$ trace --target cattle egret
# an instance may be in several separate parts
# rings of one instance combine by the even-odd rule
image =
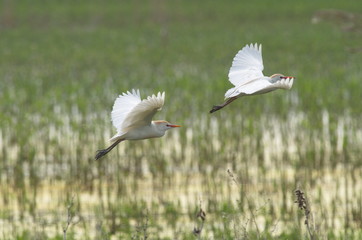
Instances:
[[[251,95],[262,94],[279,89],[290,89],[293,84],[294,77],[285,76],[281,74],[274,74],[269,77],[268,76],[264,76],[262,72],[264,68],[263,63],[261,49],[261,45],[251,44],[242,48],[235,56],[228,74],[229,80],[235,87],[228,90],[225,94],[225,103],[218,105],[212,107],[210,114],[224,107],[239,97]]]
[[[141,100],[140,94],[139,90],[132,90],[132,92],[122,93],[115,101],[111,115],[112,123],[117,129],[117,133],[109,140],[114,143],[106,149],[98,150],[95,159],[97,160],[105,155],[113,149],[116,145],[125,140],[138,140],[152,138],[162,137],[167,130],[177,127],[181,127],[179,125],[175,125],[163,120],[152,121],[153,116],[159,111],[161,110],[164,104],[165,92],[147,97],[147,99]]]

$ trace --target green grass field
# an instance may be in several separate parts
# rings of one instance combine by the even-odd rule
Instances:
[[[14,1],[4,0],[0,9],[0,239],[63,239],[63,229],[67,224],[67,208],[74,216],[65,239],[362,239],[362,120],[361,109],[362,42],[362,4],[358,1],[326,1],[302,2],[285,1],[171,1]],[[156,114],[156,119],[166,119],[184,127],[170,131],[164,138],[141,141],[124,142],[99,162],[94,161],[95,150],[108,146],[108,140],[115,132],[110,119],[113,102],[119,93],[138,87],[143,97],[158,91],[166,91],[166,102],[162,112]],[[257,42],[263,44],[264,75],[280,73],[297,77],[290,91],[277,91],[263,95],[242,98],[220,111],[210,115],[211,106],[222,102],[225,91],[233,86],[226,79],[233,57],[244,45]],[[307,225],[305,212],[299,209],[294,192],[300,188],[307,198],[310,212]],[[316,24],[311,23],[318,10],[337,9],[341,15],[321,16],[322,21]],[[201,207],[206,213],[205,221],[196,216]],[[345,12],[356,15],[352,20],[344,17]],[[193,234],[194,228],[202,228],[201,233]]]

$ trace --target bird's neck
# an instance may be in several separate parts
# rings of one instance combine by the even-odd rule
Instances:
[[[161,129],[158,123],[156,122],[158,121],[152,121],[151,124],[152,131],[157,135],[159,136],[163,136],[165,134],[165,130]]]

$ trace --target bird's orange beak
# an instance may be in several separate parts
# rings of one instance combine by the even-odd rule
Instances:
[[[174,127],[172,128],[178,127],[182,127],[180,125],[168,124],[169,127]]]
[[[294,78],[296,77],[290,76],[285,76],[281,78],[285,79],[289,79]]]

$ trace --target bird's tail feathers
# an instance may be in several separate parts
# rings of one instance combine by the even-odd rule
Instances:
[[[118,133],[116,134],[108,141],[113,142],[114,142],[118,140],[119,139],[124,137],[124,134],[122,133]]]
[[[235,87],[230,89],[225,93],[225,98],[224,98],[225,100],[229,98],[234,97],[240,94],[239,93],[237,90],[237,87]]]

